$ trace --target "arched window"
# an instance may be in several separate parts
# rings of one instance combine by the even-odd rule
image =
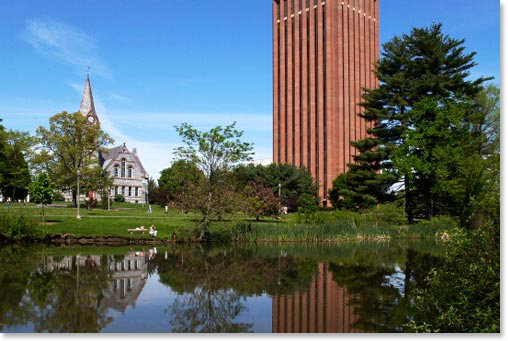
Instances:
[[[115,165],[114,170],[114,177],[118,177],[119,175],[119,169],[118,165]]]
[[[124,159],[122,159],[121,164],[121,177],[124,178],[125,178],[126,172],[126,160]]]
[[[128,169],[128,178],[132,178],[133,176],[133,169],[134,168],[130,167]]]

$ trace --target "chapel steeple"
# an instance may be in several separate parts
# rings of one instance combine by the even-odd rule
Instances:
[[[98,124],[100,123],[97,115],[95,109],[92,93],[89,77],[87,74],[87,77],[80,107],[79,112],[87,118],[88,122]]]

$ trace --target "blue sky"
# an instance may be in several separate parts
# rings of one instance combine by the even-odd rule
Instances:
[[[237,127],[245,132],[245,140],[255,143],[256,159],[272,158],[272,126],[271,0],[227,0],[143,1],[22,1],[0,0],[0,75],[0,115],[6,128],[34,132],[38,125],[47,125],[50,116],[61,111],[78,111],[88,65],[97,112],[103,127],[119,144],[126,142],[129,148],[136,147],[144,165],[152,177],[158,178],[160,170],[170,165],[173,149],[181,142],[173,127],[186,121],[203,130],[237,121]],[[467,51],[477,51],[478,66],[473,70],[473,76],[495,76],[495,83],[500,84],[500,2],[489,0],[434,0],[420,1],[380,0],[380,37],[382,43],[415,27],[427,26],[435,22],[443,22],[445,31],[455,38],[465,38]]]

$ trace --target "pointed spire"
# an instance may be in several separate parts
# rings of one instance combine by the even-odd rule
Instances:
[[[92,115],[96,117],[96,114],[94,104],[91,87],[90,84],[89,76],[87,74],[87,77],[84,90],[82,99],[79,111],[82,115],[87,116]]]

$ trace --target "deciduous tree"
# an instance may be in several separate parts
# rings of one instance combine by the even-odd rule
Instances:
[[[76,207],[77,188],[76,184],[77,180],[77,173],[78,169],[83,172],[88,168],[96,166],[98,163],[97,156],[99,151],[105,151],[105,146],[115,142],[97,125],[88,123],[85,117],[78,112],[72,114],[65,112],[51,116],[49,130],[41,126],[37,130],[37,141],[40,147],[40,152],[38,156],[34,158],[40,168],[47,169],[52,180],[60,190],[71,190],[74,204]]]
[[[40,173],[30,185],[29,190],[30,195],[32,201],[38,204],[41,204],[42,208],[42,222],[44,225],[44,206],[51,204],[53,199],[54,193],[54,187],[46,173]]]
[[[186,192],[193,191],[182,196],[184,204],[187,208],[194,208],[199,210],[203,217],[202,229],[200,238],[204,239],[209,230],[210,218],[215,215],[220,217],[224,210],[231,202],[229,195],[235,193],[227,188],[226,176],[233,166],[239,162],[251,160],[252,151],[253,147],[251,143],[243,142],[240,139],[244,133],[235,129],[236,122],[225,127],[218,126],[207,132],[202,132],[185,123],[175,127],[185,146],[176,148],[174,152],[178,159],[193,163],[204,175],[203,179],[192,188],[188,188]]]

